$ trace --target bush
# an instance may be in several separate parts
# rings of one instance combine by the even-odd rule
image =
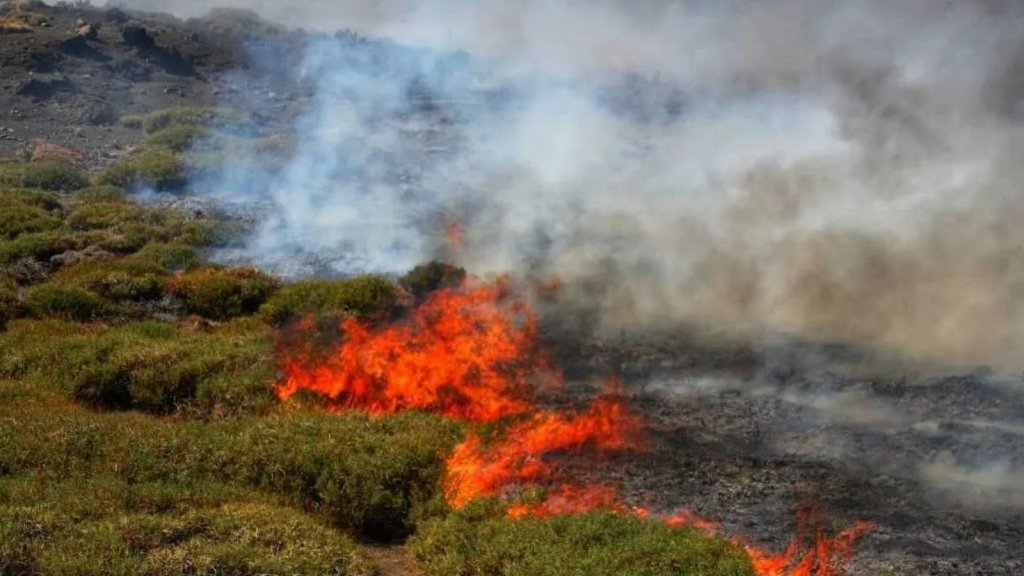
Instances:
[[[194,141],[208,135],[205,129],[194,126],[183,126],[179,125],[162,129],[151,134],[146,140],[147,145],[153,147],[164,148],[178,152],[184,152],[190,149]]]
[[[47,283],[28,289],[25,299],[28,308],[38,316],[66,319],[84,322],[98,319],[116,313],[115,308],[107,301],[100,296],[86,289],[79,287]]]
[[[117,261],[97,262],[88,262],[63,268],[51,277],[50,281],[64,286],[71,286],[86,289],[108,300],[116,302],[152,300],[159,299],[163,293],[163,286],[171,274],[168,270],[157,263],[143,259],[126,258]]]
[[[191,331],[172,324],[148,321],[112,328],[74,326],[55,321],[22,321],[11,322],[8,331],[0,336],[0,378],[26,379],[61,390],[67,395],[92,406],[110,409],[136,409],[166,414],[178,409],[210,415],[266,412],[276,401],[270,386],[275,376],[269,330],[257,321],[229,324],[211,332]]]
[[[307,314],[336,316],[349,315],[364,319],[388,312],[395,304],[396,298],[394,287],[388,279],[377,276],[363,276],[345,280],[308,280],[286,285],[264,304],[260,310],[261,316],[270,323],[280,325]]]
[[[204,317],[218,320],[225,319],[255,312],[279,286],[278,280],[257,270],[248,268],[236,268],[224,269],[208,268],[177,275],[169,281],[166,288],[167,293],[182,298],[190,312]]]
[[[152,134],[173,127],[194,127],[209,126],[234,127],[244,124],[244,119],[237,114],[230,111],[220,110],[209,108],[173,108],[156,111],[145,115],[124,116],[121,120],[122,125],[132,128],[144,128],[146,132]]]
[[[32,163],[16,163],[0,164],[0,187],[36,188],[45,190],[62,191],[78,190],[86,186],[88,182],[84,176],[70,165],[57,162],[34,162]]]
[[[199,250],[192,245],[152,243],[145,246],[134,255],[134,259],[153,263],[171,271],[188,271],[197,269],[204,264],[205,260]]]
[[[76,199],[82,202],[122,202],[126,199],[127,195],[124,189],[118,186],[106,185],[98,185],[84,188],[76,193]]]
[[[12,239],[24,233],[34,233],[48,231],[58,228],[61,224],[60,219],[49,214],[44,208],[26,203],[2,194],[0,198],[0,238]]]
[[[44,232],[23,234],[10,241],[0,241],[0,263],[8,264],[24,258],[32,258],[38,260],[46,260],[55,255],[71,250],[82,249],[87,243],[83,236],[55,230]]]
[[[94,179],[95,185],[107,185],[131,189],[138,189],[151,187],[159,191],[179,190],[186,185],[186,173],[184,159],[178,154],[170,150],[155,149],[126,158],[99,173]]]
[[[444,287],[457,287],[465,280],[466,272],[463,268],[435,261],[427,264],[417,266],[400,278],[398,283],[416,297],[421,299],[431,292]]]
[[[725,540],[687,529],[671,528],[661,523],[602,512],[552,517],[544,520],[533,518],[511,519],[501,514],[500,507],[492,503],[479,502],[462,512],[427,522],[413,539],[412,548],[421,566],[431,575],[496,576],[754,576],[749,557],[741,548]]]
[[[217,482],[253,488],[294,503],[364,537],[386,540],[409,534],[416,511],[439,498],[438,487],[444,456],[462,435],[458,425],[430,415],[411,413],[377,419],[357,412],[343,415],[297,413],[257,419],[218,420],[208,423],[163,421],[135,413],[101,414],[44,404],[13,407],[0,405],[0,474],[33,474],[38,480],[83,475],[114,476],[131,484]]]
[[[17,287],[14,283],[0,277],[0,331],[6,327],[6,322],[20,316],[23,310],[17,291]]]
[[[40,484],[32,478],[0,479],[0,566],[5,574],[145,574],[156,576],[189,573],[218,574],[316,574],[367,575],[371,572],[351,539],[307,515],[267,501],[258,494],[209,483],[191,486],[164,483],[132,485],[111,476]]]

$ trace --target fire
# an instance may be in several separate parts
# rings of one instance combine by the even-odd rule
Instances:
[[[541,501],[512,502],[506,512],[512,517],[572,514],[598,510],[659,520],[671,527],[717,532],[720,524],[684,510],[657,518],[648,509],[623,504],[614,485],[575,483],[564,477],[558,457],[572,452],[602,456],[615,451],[642,448],[642,423],[615,390],[614,382],[584,410],[542,409],[533,397],[537,383],[560,380],[537,347],[537,315],[525,302],[512,296],[506,281],[484,283],[470,279],[463,287],[437,290],[402,321],[376,327],[354,320],[343,321],[344,341],[324,359],[307,352],[293,353],[281,361],[285,377],[276,393],[284,400],[303,390],[324,396],[332,410],[357,409],[380,415],[409,410],[426,410],[448,417],[507,425],[498,436],[486,440],[472,431],[447,459],[443,491],[449,503],[457,509],[482,496],[503,497],[525,488],[542,488]],[[861,521],[831,537],[819,526],[811,531],[812,515],[806,509],[798,515],[798,534],[782,554],[772,554],[734,537],[746,551],[758,576],[841,576],[843,560],[852,554],[855,541],[873,526]],[[449,225],[449,241],[454,249],[461,240],[461,230]]]
[[[360,409],[376,414],[387,414],[405,410],[425,410],[474,421],[492,421],[526,412],[534,405],[529,401],[531,381],[550,372],[542,355],[536,353],[536,314],[522,302],[509,297],[503,282],[440,290],[412,312],[407,321],[375,329],[352,318],[343,322],[345,340],[330,358],[315,364],[302,353],[281,360],[286,377],[276,391],[281,399],[288,399],[302,389],[326,396],[332,409]]]

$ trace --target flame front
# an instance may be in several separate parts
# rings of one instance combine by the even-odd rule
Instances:
[[[570,514],[599,510],[654,519],[649,509],[624,505],[613,485],[574,483],[563,476],[560,455],[583,452],[599,456],[615,451],[642,449],[642,421],[629,410],[612,385],[585,410],[542,409],[532,396],[536,383],[560,379],[537,349],[537,314],[521,300],[511,297],[507,283],[470,281],[461,288],[437,290],[403,320],[376,328],[355,320],[343,321],[344,341],[324,359],[308,352],[293,353],[280,360],[286,376],[276,392],[284,400],[303,390],[324,396],[332,410],[360,409],[380,415],[409,410],[423,410],[470,421],[507,423],[503,433],[486,441],[472,430],[448,457],[443,490],[449,504],[458,509],[480,496],[505,496],[515,489],[542,487],[544,495],[540,502],[511,503],[507,512],[512,517]],[[855,541],[872,527],[861,521],[831,538],[819,527],[800,537],[812,525],[806,513],[798,514],[798,535],[782,554],[771,554],[738,538],[732,539],[746,550],[758,576],[841,576],[843,560],[852,554]],[[719,524],[684,510],[657,518],[670,526],[717,532]]]

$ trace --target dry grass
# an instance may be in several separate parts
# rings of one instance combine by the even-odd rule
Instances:
[[[14,17],[0,17],[0,34],[23,33],[31,32],[33,27],[21,20]]]

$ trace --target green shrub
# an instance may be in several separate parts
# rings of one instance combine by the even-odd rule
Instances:
[[[131,204],[120,202],[95,202],[82,205],[72,211],[67,218],[68,226],[75,230],[93,230],[110,228],[126,222],[139,220],[144,212],[143,208]]]
[[[134,255],[135,260],[150,262],[172,271],[188,271],[197,269],[205,263],[203,256],[193,245],[176,244],[152,243],[145,246]]]
[[[480,502],[450,516],[426,522],[414,537],[412,547],[419,563],[429,575],[501,576],[753,576],[754,572],[749,558],[741,548],[725,540],[692,530],[671,528],[659,522],[601,512],[538,519],[534,518],[511,519],[502,515],[500,508],[490,503]]]
[[[81,249],[87,244],[82,236],[57,230],[44,232],[23,234],[12,240],[6,241],[0,240],[0,263],[7,264],[25,258],[33,258],[39,260],[47,260],[52,256],[71,250]]]
[[[147,207],[121,202],[94,202],[81,205],[70,212],[66,220],[67,226],[76,231],[107,231],[98,241],[98,245],[110,251],[120,253],[131,253],[151,242],[173,243],[196,247],[225,244],[236,232],[231,225],[178,210]]]
[[[261,418],[223,419],[210,422],[168,422],[135,413],[97,414],[78,409],[44,405],[0,406],[0,475],[32,474],[38,479],[91,475],[115,476],[131,484],[221,482],[257,489],[314,512],[336,525],[368,538],[387,539],[403,537],[412,530],[412,519],[418,510],[439,498],[438,487],[445,455],[463,434],[458,425],[427,414],[408,413],[379,419],[360,413],[339,415],[295,413]]]
[[[59,318],[85,322],[98,319],[116,313],[115,308],[106,300],[99,295],[84,288],[50,283],[46,283],[30,288],[26,293],[25,300],[26,304],[31,311],[39,316]]]
[[[16,163],[0,164],[0,187],[36,188],[45,190],[64,191],[77,190],[86,186],[89,182],[81,173],[71,166],[61,162],[35,162],[33,163]]]
[[[0,277],[0,330],[3,330],[6,326],[7,321],[11,320],[21,315],[23,308],[17,293],[17,288],[14,283]]]
[[[51,277],[50,282],[66,286],[72,286],[85,289],[97,294],[106,299],[115,302],[152,300],[159,299],[163,293],[163,287],[171,273],[162,266],[149,260],[134,258],[125,258],[116,261],[98,262],[88,262],[63,268]]]
[[[38,206],[31,205],[15,199],[0,195],[0,238],[12,239],[22,234],[49,231],[60,227],[61,223],[60,219],[51,215],[44,209]]]
[[[48,212],[58,212],[62,207],[58,194],[54,192],[37,189],[27,188],[0,188],[0,202],[7,200],[13,200],[44,209]]]
[[[404,288],[418,298],[422,298],[431,292],[443,287],[457,287],[465,280],[466,274],[465,269],[448,264],[434,261],[427,264],[417,266],[400,278],[398,282]]]
[[[186,173],[184,160],[181,155],[169,150],[155,149],[128,157],[100,172],[94,179],[95,185],[107,185],[131,189],[151,187],[159,191],[179,190],[186,185]]]
[[[126,200],[127,195],[124,189],[118,186],[106,185],[97,185],[84,188],[76,193],[75,198],[82,202],[122,202]]]
[[[158,413],[167,413],[178,409],[210,415],[266,412],[276,401],[270,388],[275,375],[269,330],[255,319],[245,323],[232,323],[211,332],[188,330],[168,323],[142,322],[111,328],[82,328],[51,321],[14,321],[0,339],[0,378],[27,379],[60,389],[73,398],[93,406],[111,409],[133,408]]]
[[[231,268],[227,269],[207,268],[177,275],[168,282],[166,289],[167,293],[182,298],[190,312],[210,319],[225,319],[255,312],[279,286],[278,280],[257,270],[249,268]]]
[[[161,483],[133,485],[111,476],[44,483],[28,478],[0,479],[0,567],[4,574],[31,573],[60,575],[103,574],[145,574],[156,576],[190,573],[215,574],[317,574],[362,575],[372,573],[351,539],[310,516],[267,501],[258,494],[207,482],[194,486]]]
[[[120,122],[123,126],[131,128],[144,128],[146,132],[152,134],[173,127],[199,127],[204,126],[227,127],[235,127],[243,125],[246,121],[239,114],[230,111],[207,108],[172,108],[155,111],[144,115],[131,115],[122,117]]]
[[[162,129],[151,134],[146,140],[146,144],[151,147],[164,148],[172,150],[176,152],[187,152],[195,141],[206,136],[208,132],[205,129],[194,126],[188,126],[178,125]]]
[[[307,280],[286,285],[264,304],[260,310],[261,316],[270,323],[280,325],[307,314],[336,316],[349,315],[361,318],[367,318],[387,312],[395,305],[396,297],[394,287],[388,279],[377,276],[362,276],[344,280]]]

